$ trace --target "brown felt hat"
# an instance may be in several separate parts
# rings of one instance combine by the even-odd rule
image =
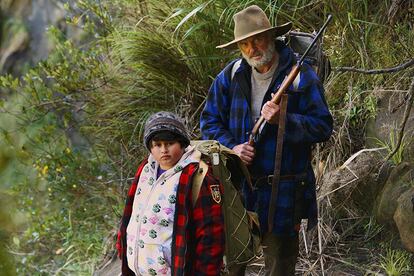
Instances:
[[[252,5],[237,13],[233,17],[233,19],[235,24],[234,29],[234,40],[225,44],[220,45],[215,48],[229,48],[233,46],[238,42],[252,36],[268,31],[273,33],[275,37],[288,33],[292,26],[292,23],[290,22],[278,26],[272,27],[268,18],[262,9],[256,5]]]

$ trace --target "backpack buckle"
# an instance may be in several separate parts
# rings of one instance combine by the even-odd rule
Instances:
[[[213,159],[212,157],[213,160],[212,161],[213,165],[219,165],[220,161],[220,158],[219,153],[215,152],[212,154]]]
[[[273,175],[268,175],[267,178],[267,184],[272,185],[273,179]]]

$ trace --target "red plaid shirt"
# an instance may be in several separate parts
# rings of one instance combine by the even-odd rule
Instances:
[[[191,191],[193,174],[197,172],[198,164],[192,163],[183,169],[179,182],[173,232],[172,251],[172,262],[171,267],[172,275],[215,275],[219,276],[223,264],[224,244],[225,240],[224,231],[224,223],[222,214],[221,205],[216,203],[212,197],[210,186],[220,184],[220,190],[223,195],[223,188],[216,178],[214,178],[209,170],[204,179],[200,191],[199,196],[194,207],[192,203],[192,195]],[[128,193],[123,215],[121,220],[117,243],[118,255],[122,261],[122,275],[126,276],[135,275],[128,267],[126,255],[126,230],[131,216],[133,203],[139,177],[143,168],[147,162],[147,159],[139,166],[133,182]]]

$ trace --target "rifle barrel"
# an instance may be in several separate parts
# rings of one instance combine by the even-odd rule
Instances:
[[[302,65],[303,62],[308,53],[315,44],[319,37],[324,31],[327,26],[331,20],[333,15],[329,14],[327,19],[326,21],[314,38],[312,42],[308,47],[297,64]]]

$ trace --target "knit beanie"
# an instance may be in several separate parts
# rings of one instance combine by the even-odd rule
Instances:
[[[185,144],[186,148],[190,143],[190,138],[187,130],[181,118],[175,114],[170,112],[162,111],[154,114],[149,117],[146,122],[144,128],[144,143],[148,150],[150,150],[150,146],[149,144],[151,140],[156,134],[161,132],[168,131],[179,136]]]

